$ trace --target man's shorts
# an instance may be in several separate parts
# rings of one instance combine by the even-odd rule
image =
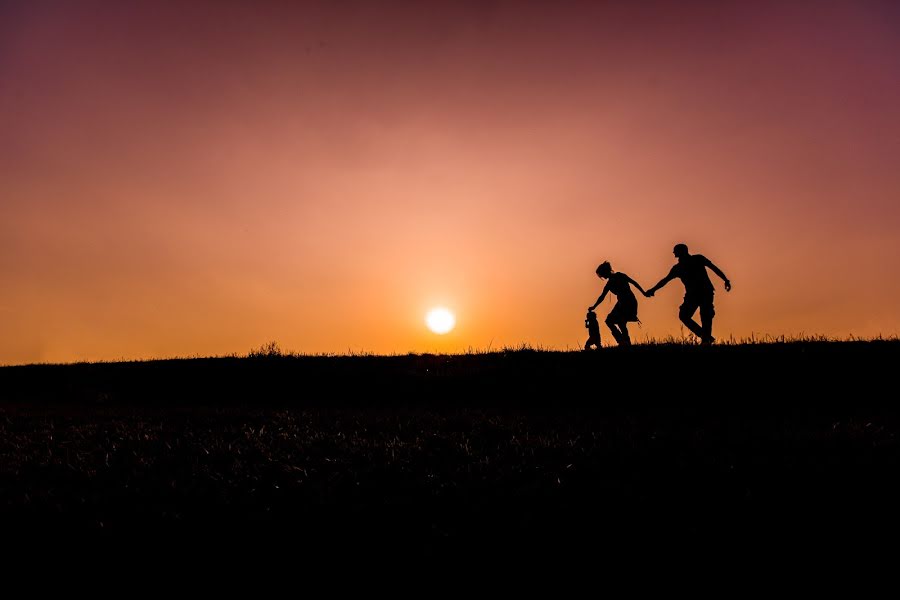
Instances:
[[[714,296],[711,294],[707,296],[685,296],[683,303],[680,308],[680,315],[683,317],[691,318],[699,307],[701,320],[705,320],[713,318],[715,314],[713,303]]]

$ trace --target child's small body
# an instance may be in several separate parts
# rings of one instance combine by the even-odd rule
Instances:
[[[585,350],[590,350],[591,346],[595,346],[598,350],[601,346],[600,329],[596,314],[593,310],[588,310],[585,320],[585,327],[588,329],[589,337],[584,347]]]

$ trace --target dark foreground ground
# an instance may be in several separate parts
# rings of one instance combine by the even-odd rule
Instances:
[[[766,344],[707,348],[660,345],[582,353],[514,352],[459,356],[223,358],[132,363],[0,368],[0,526],[6,535],[121,536],[136,539],[231,540],[248,537],[275,537],[292,547],[339,553],[462,554],[479,557],[602,552],[604,548],[678,547],[698,542],[710,547],[849,548],[896,543],[900,530],[900,411],[896,386],[900,342]]]

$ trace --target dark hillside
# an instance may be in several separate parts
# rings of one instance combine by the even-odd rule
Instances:
[[[223,358],[121,363],[0,368],[0,522],[5,532],[29,535],[66,532],[162,536],[203,533],[205,537],[274,535],[304,539],[304,547],[363,553],[388,549],[416,554],[464,551],[476,555],[613,547],[647,541],[703,540],[738,545],[756,542],[768,545],[871,543],[900,534],[900,414],[895,390],[898,342],[849,342],[700,347],[660,345],[586,353],[510,352],[457,356]]]

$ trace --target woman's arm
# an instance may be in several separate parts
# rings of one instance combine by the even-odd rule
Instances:
[[[591,310],[595,309],[605,298],[607,294],[608,290],[608,288],[604,288],[603,292],[602,293],[598,298],[596,302],[591,306],[588,308]]]
[[[629,283],[635,287],[645,296],[647,296],[647,292],[634,280],[626,275],[626,277]]]

